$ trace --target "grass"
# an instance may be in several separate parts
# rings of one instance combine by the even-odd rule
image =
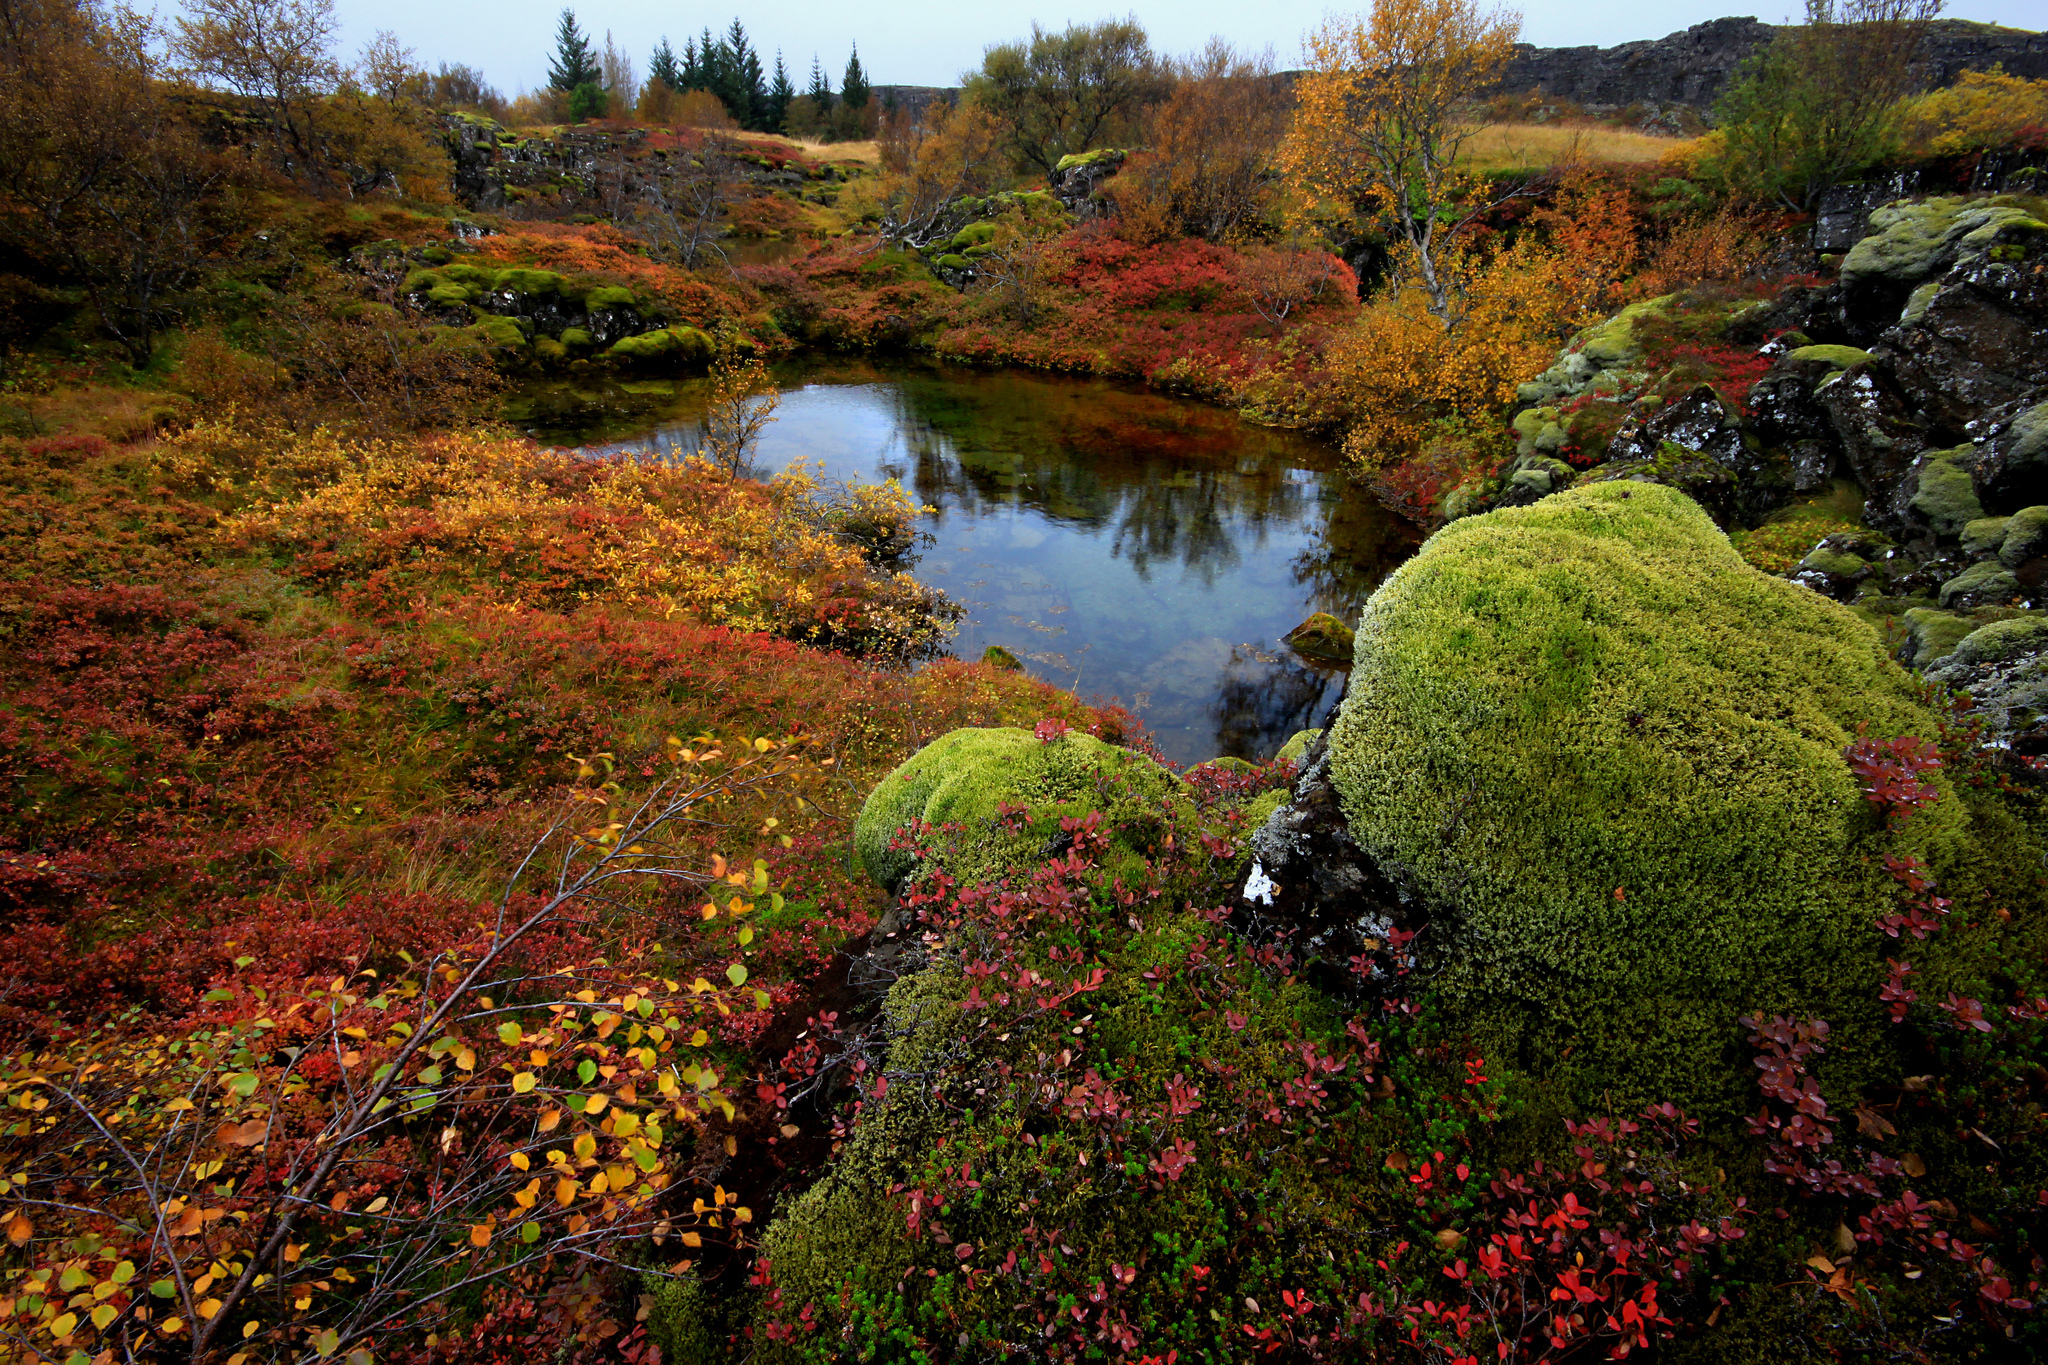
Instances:
[[[1476,127],[1464,147],[1461,158],[1473,171],[1486,172],[1541,168],[1572,160],[1614,164],[1654,163],[1690,145],[1688,140],[1658,136],[1586,124],[1491,124]]]

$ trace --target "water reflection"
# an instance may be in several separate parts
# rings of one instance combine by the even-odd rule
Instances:
[[[783,403],[759,450],[759,464],[771,470],[805,458],[836,479],[896,478],[934,511],[927,524],[935,542],[916,572],[969,607],[955,650],[973,658],[988,644],[1004,644],[1036,674],[1090,696],[1116,697],[1144,717],[1168,755],[1187,763],[1217,755],[1265,758],[1296,729],[1320,723],[1341,690],[1342,672],[1309,664],[1281,645],[1280,636],[1315,609],[1350,617],[1389,570],[1415,548],[1415,534],[1337,472],[1336,454],[1323,442],[1245,425],[1229,412],[1086,379],[916,363],[804,362],[782,367]],[[696,445],[701,383],[617,384],[593,379],[538,384],[520,393],[509,416],[543,440],[626,451]]]

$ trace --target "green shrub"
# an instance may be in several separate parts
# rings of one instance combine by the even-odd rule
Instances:
[[[1907,676],[1884,656],[1875,633],[1843,607],[1745,565],[1696,503],[1662,486],[1608,482],[1450,525],[1386,582],[1360,622],[1352,689],[1333,734],[1333,771],[1354,837],[1391,872],[1413,886],[1444,923],[1432,932],[1441,986],[1489,1054],[1621,1104],[1653,1099],[1736,1110],[1754,1097],[1747,1063],[1723,1067],[1743,1012],[1819,1014],[1852,1038],[1877,1017],[1878,936],[1872,927],[1897,890],[1866,858],[1881,837],[1886,852],[1955,853],[1969,815],[1948,800],[1886,837],[1842,755],[1864,724],[1875,737],[1938,733]],[[1836,1058],[1839,1076],[1869,1062]]]

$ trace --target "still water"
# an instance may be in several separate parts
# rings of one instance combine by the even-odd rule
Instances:
[[[778,367],[783,400],[754,457],[762,473],[805,459],[831,479],[897,480],[932,511],[925,524],[933,539],[913,572],[967,607],[953,650],[972,659],[993,643],[1016,653],[1031,673],[1093,699],[1118,699],[1142,718],[1167,756],[1186,764],[1225,754],[1263,760],[1297,729],[1321,724],[1342,691],[1342,671],[1295,655],[1280,638],[1313,610],[1353,619],[1371,590],[1416,547],[1418,534],[1341,475],[1333,447],[1304,436],[1246,425],[1228,411],[1094,380],[1018,371],[986,371],[929,362],[805,360]],[[625,382],[596,377],[533,384],[516,394],[507,416],[541,441],[617,452],[697,448],[702,382]]]

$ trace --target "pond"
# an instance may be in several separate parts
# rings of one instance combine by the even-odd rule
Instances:
[[[925,521],[933,540],[913,572],[968,609],[952,648],[968,659],[997,644],[1016,654],[1030,672],[1091,699],[1116,699],[1141,717],[1166,756],[1185,764],[1228,755],[1263,761],[1296,730],[1321,724],[1342,692],[1343,671],[1294,654],[1280,638],[1314,610],[1351,619],[1382,578],[1417,546],[1419,534],[1340,473],[1338,452],[1321,440],[1245,424],[1230,411],[1097,380],[1019,371],[989,371],[907,359],[879,362],[807,359],[777,367],[783,401],[754,458],[763,472],[806,459],[832,479],[896,480],[933,511]],[[702,381],[626,382],[598,376],[532,384],[514,394],[507,417],[542,442],[620,453],[697,447]]]

